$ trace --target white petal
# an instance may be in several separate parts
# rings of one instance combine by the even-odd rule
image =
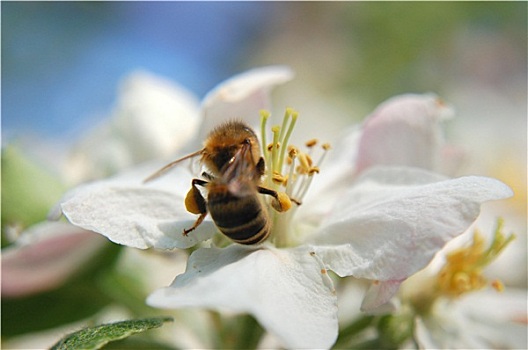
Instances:
[[[321,229],[310,241],[320,246],[315,250],[323,255],[323,260],[333,270],[341,276],[352,275],[357,277],[383,281],[400,281],[426,266],[436,253],[450,239],[464,232],[479,214],[480,204],[486,201],[506,198],[512,195],[511,190],[498,180],[482,177],[472,176],[443,180],[438,175],[416,169],[374,169],[366,173],[350,191],[344,194]]]
[[[414,166],[430,170],[435,169],[440,159],[442,149],[444,142],[440,122],[444,118],[452,115],[452,110],[433,94],[417,95],[409,94],[394,97],[383,103],[365,120],[363,127],[363,131],[359,145],[357,160],[358,171],[377,165],[387,165]]]
[[[188,248],[199,242],[209,239],[216,231],[211,221],[205,221],[194,231],[187,236],[182,235],[183,229],[191,227],[197,217],[188,213],[184,206],[184,198],[173,193],[152,188],[146,186],[128,187],[104,184],[89,186],[78,191],[72,196],[61,204],[62,211],[71,223],[80,227],[100,233],[116,243],[143,249],[152,247],[161,249]]]
[[[471,323],[465,316],[448,304],[444,303],[445,311],[435,306],[435,314],[430,317],[417,317],[415,324],[415,338],[421,349],[483,349],[488,348],[479,335],[475,334],[473,329],[467,329],[471,327]]]
[[[527,318],[527,309],[528,303],[526,290],[513,288],[506,286],[505,291],[499,292],[490,288],[470,293],[458,300],[457,304],[463,312],[475,319],[481,319],[492,320],[498,323],[511,323],[526,324]],[[482,305],[486,305],[486,308],[482,308]]]
[[[293,73],[291,69],[285,66],[267,66],[269,67],[256,68],[237,75],[221,83],[207,94],[204,98],[202,105],[203,121],[199,135],[200,139],[205,138],[206,134],[216,126],[229,119],[238,119],[247,121],[251,126],[257,126],[260,122],[259,110],[264,109],[270,109],[270,97],[271,89],[277,85],[285,83],[293,78]]]
[[[128,145],[136,160],[143,160],[166,157],[173,154],[184,146],[194,137],[198,130],[199,121],[199,101],[191,92],[169,80],[146,72],[139,71],[129,75],[122,85],[120,96],[117,107],[114,113],[114,122],[122,138],[126,140]]]
[[[237,312],[246,312],[254,315],[265,328],[276,336],[289,348],[329,348],[334,342],[337,336],[337,316],[336,295],[331,281],[319,259],[306,248],[281,250],[271,247],[249,248],[238,245],[232,245],[223,249],[200,249],[194,252],[189,259],[186,272],[176,278],[171,286],[157,291],[150,295],[147,302],[153,306],[167,308],[202,307],[217,309],[228,308]]]
[[[493,291],[484,291],[468,294],[461,299],[450,302],[440,300],[428,316],[417,320],[416,326],[416,339],[423,348],[466,348],[481,349],[490,348],[527,349],[526,310],[526,291],[513,291],[509,293],[507,288],[504,294]],[[471,303],[472,307],[468,308]]]

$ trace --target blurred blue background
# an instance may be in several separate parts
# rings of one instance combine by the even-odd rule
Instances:
[[[358,100],[369,102],[369,108],[396,93],[434,91],[442,94],[452,88],[453,83],[469,82],[512,95],[521,105],[525,99],[526,75],[526,3],[432,3],[236,2],[2,2],[2,124],[3,142],[25,135],[38,135],[48,138],[73,138],[108,112],[115,98],[119,80],[133,69],[142,68],[174,80],[201,96],[223,79],[252,66],[268,64],[290,64],[298,73],[304,86],[313,85],[320,96],[334,101],[341,94],[344,108]]]
[[[52,137],[66,134],[84,124],[82,120],[107,111],[115,97],[118,81],[127,73],[139,67],[177,81],[200,96],[230,73],[236,71],[246,45],[265,25],[264,21],[271,7],[258,3],[126,2],[2,2],[2,48],[3,132],[13,136],[29,131]]]

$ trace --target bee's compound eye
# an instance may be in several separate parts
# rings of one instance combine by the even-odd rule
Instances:
[[[249,145],[251,144],[251,140],[249,138],[245,138],[243,142],[241,143]]]

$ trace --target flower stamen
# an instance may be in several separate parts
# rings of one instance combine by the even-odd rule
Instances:
[[[514,234],[510,234],[507,238],[502,232],[503,220],[499,218],[493,239],[489,247],[485,249],[485,242],[483,237],[478,230],[475,230],[472,243],[469,246],[460,248],[448,254],[446,258],[446,262],[438,276],[438,283],[441,294],[450,298],[454,298],[468,292],[484,288],[488,283],[487,279],[483,275],[484,268],[494,261],[497,257],[514,238]],[[503,284],[498,279],[489,283],[494,288],[498,291],[502,291],[504,288]]]
[[[288,143],[299,115],[293,108],[287,108],[281,125],[276,125],[271,128],[273,137],[271,143],[267,143],[265,130],[267,121],[270,115],[268,111],[261,111],[261,133],[264,156],[267,164],[266,175],[263,185],[286,195],[294,203],[300,205],[309,188],[314,174],[320,173],[320,165],[324,159],[324,155],[329,148],[328,144],[322,145],[323,154],[315,165],[311,153],[319,142],[316,138],[306,142],[307,153]],[[272,237],[277,245],[290,245],[292,241],[291,237],[278,237],[273,232],[278,232],[282,235],[288,235],[288,223],[297,206],[293,206],[290,210],[279,213],[271,210],[272,223]],[[267,201],[273,208],[275,203]]]

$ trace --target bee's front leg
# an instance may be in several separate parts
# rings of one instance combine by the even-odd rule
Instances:
[[[198,185],[202,186],[206,186],[209,182],[199,179],[193,179],[191,188],[187,194],[185,200],[185,206],[187,210],[191,213],[200,215],[195,222],[192,227],[183,230],[183,235],[187,236],[189,232],[195,230],[202,222],[207,215],[207,211],[206,202],[204,198],[201,193],[196,186]]]
[[[264,187],[258,186],[258,193],[269,195],[275,199],[271,203],[273,208],[279,212],[284,212],[290,209],[292,205],[292,201],[298,205],[302,204],[300,202],[294,199],[289,197],[286,193],[282,192],[278,192]]]

